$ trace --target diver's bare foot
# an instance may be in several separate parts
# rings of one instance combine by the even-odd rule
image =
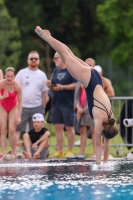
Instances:
[[[25,151],[23,151],[23,156],[24,154],[25,158],[32,159],[32,158],[31,154]]]
[[[51,36],[50,32],[48,31],[50,30],[44,30],[39,27],[41,26],[37,26],[35,29],[35,31],[42,39],[46,40],[48,36]]]
[[[39,153],[35,153],[33,157],[33,159],[39,159],[40,158],[40,154]]]

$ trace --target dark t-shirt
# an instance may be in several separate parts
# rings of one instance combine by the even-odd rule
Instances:
[[[44,127],[45,128],[43,128],[38,132],[35,131],[35,129],[30,130],[28,133],[30,137],[32,144],[34,143],[41,138],[42,135],[45,134],[46,131],[48,131],[48,129]]]
[[[59,91],[53,91],[52,102],[51,106],[55,106],[72,107],[73,109],[74,105],[74,90],[61,90]],[[70,75],[70,74],[67,69],[61,69],[57,67],[54,71],[52,75],[52,83],[55,84],[67,85],[78,82]]]

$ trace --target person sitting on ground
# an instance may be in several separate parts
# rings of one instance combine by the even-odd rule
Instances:
[[[94,120],[95,127],[96,157],[96,164],[101,164],[101,156],[102,152],[101,139],[101,135],[105,138],[104,143],[104,162],[108,162],[109,148],[109,140],[117,135],[119,130],[119,126],[115,121],[110,101],[106,93],[104,92],[101,78],[98,72],[89,66],[82,60],[75,56],[69,48],[64,44],[52,37],[49,31],[47,30],[42,30],[38,25],[35,30],[36,33],[44,40],[49,43],[54,50],[58,52],[66,66],[66,67],[71,75],[77,80],[81,82],[84,86],[86,91],[88,104],[89,113]]]
[[[37,158],[43,159],[47,158],[49,153],[48,152],[48,141],[50,136],[50,132],[44,127],[44,122],[46,122],[43,115],[39,113],[35,113],[32,118],[34,129],[30,130],[28,133],[24,133],[23,135],[23,139],[24,147],[25,151],[23,151],[25,158],[32,159],[39,159]]]

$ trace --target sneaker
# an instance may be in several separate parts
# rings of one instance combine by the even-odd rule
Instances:
[[[77,155],[73,156],[75,155],[71,156],[70,156],[66,158],[73,159],[85,159],[85,157],[86,156],[82,155],[78,154],[80,155]]]
[[[83,155],[74,155],[76,156],[73,155],[66,158],[69,159],[85,159],[85,156]]]
[[[80,154],[75,157],[78,159],[85,159],[85,156],[84,155],[80,155]]]
[[[68,151],[66,155],[64,156],[67,158],[72,157],[70,156],[74,156],[74,155],[72,151]]]
[[[80,142],[81,143],[79,139],[78,141],[73,144],[76,146],[80,146]]]
[[[127,159],[133,159],[133,152],[131,152],[127,154],[124,158]]]
[[[48,157],[51,158],[63,158],[64,157],[64,153],[62,153],[58,151],[56,153]]]

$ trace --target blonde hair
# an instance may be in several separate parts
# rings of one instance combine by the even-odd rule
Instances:
[[[5,75],[6,73],[6,72],[10,71],[14,72],[15,75],[15,69],[13,67],[9,67],[5,69]]]
[[[108,122],[103,123],[104,129],[102,133],[102,136],[105,138],[110,139],[114,137],[118,134],[120,128],[119,123],[118,125],[115,121],[115,119],[112,119],[108,120]]]

